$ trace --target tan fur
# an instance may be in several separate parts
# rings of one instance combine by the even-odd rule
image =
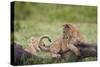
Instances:
[[[60,57],[61,55],[61,53],[68,52],[66,51],[70,50],[75,53],[75,55],[79,56],[80,54],[80,52],[78,48],[74,46],[77,45],[80,43],[84,42],[84,39],[82,35],[77,27],[71,24],[66,24],[64,25],[63,26],[63,37],[60,38],[54,41],[50,47],[49,50],[53,58],[54,57]]]
[[[29,39],[29,43],[27,48],[25,48],[25,50],[32,54],[36,54],[38,52],[36,51],[41,51],[40,46],[45,46],[45,44],[42,40],[45,38],[47,38],[50,42],[51,40],[48,36],[44,35],[40,37],[32,37]]]
[[[26,48],[24,50],[33,55],[36,55],[37,52],[35,48],[31,45],[32,46],[29,46]]]
[[[52,57],[56,57],[57,58],[61,57],[60,53],[64,51],[67,51],[68,50],[66,45],[64,45],[63,38],[58,38],[60,39],[55,40],[52,44],[49,49],[50,52]]]

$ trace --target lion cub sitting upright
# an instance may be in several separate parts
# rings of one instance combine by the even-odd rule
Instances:
[[[40,37],[31,37],[29,41],[28,47],[24,49],[26,51],[34,55],[36,55],[37,51],[41,51],[40,46],[45,46],[45,44],[42,40],[45,38],[47,38],[51,43],[51,39],[46,35],[44,35]]]
[[[84,42],[84,39],[78,28],[72,24],[67,24],[63,25],[63,36],[60,38],[54,41],[51,45],[49,49],[50,53],[52,57],[57,57],[55,58],[60,57],[61,57],[61,54],[66,52],[70,50],[74,53],[75,53],[76,56],[80,56],[80,52],[79,49],[74,45],[77,45]]]

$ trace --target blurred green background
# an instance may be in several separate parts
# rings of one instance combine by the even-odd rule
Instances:
[[[25,2],[15,2],[14,11],[14,40],[15,42],[19,42],[23,47],[23,48],[27,47],[28,42],[27,42],[30,37],[35,36],[49,35],[50,37],[53,41],[59,37],[62,36],[62,25],[66,23],[72,23],[78,26],[80,30],[86,39],[87,41],[92,42],[96,42],[97,40],[97,7],[95,6],[89,6],[73,5],[56,4],[39,3]],[[46,54],[41,54],[44,55]],[[90,60],[92,59],[87,59]]]

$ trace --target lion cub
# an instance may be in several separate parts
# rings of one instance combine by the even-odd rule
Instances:
[[[75,53],[76,56],[80,56],[80,52],[79,49],[74,45],[77,45],[84,42],[84,39],[82,35],[77,27],[71,24],[66,24],[64,25],[63,26],[63,36],[60,38],[54,41],[51,45],[49,49],[50,52],[52,57],[61,57],[61,54],[66,52],[70,50]]]
[[[37,51],[41,51],[40,46],[45,46],[45,44],[42,40],[45,38],[46,38],[50,41],[48,42],[51,42],[51,39],[46,35],[44,35],[40,37],[31,37],[29,41],[28,47],[23,50],[25,50],[30,53],[33,54],[33,55],[37,53]]]

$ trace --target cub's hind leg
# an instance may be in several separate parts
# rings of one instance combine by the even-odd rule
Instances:
[[[51,56],[54,58],[61,58],[61,55],[60,54],[52,53],[51,52]]]
[[[54,48],[52,49],[50,49],[50,53],[53,58],[60,58],[61,56],[59,53],[60,49],[58,48],[59,49]]]

